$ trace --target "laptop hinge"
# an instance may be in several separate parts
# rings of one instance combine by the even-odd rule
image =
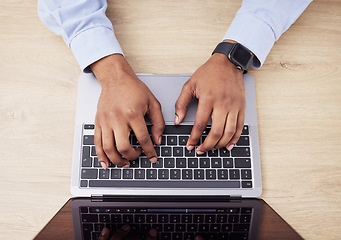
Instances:
[[[91,200],[95,202],[116,201],[129,201],[131,202],[136,201],[141,202],[146,201],[151,202],[149,201],[162,202],[230,202],[241,201],[241,196],[219,195],[213,195],[209,196],[205,195],[195,195],[191,196],[187,195],[188,196],[178,195],[164,195],[166,196],[160,195],[156,196],[150,195],[140,195],[136,196],[126,195],[92,195]]]

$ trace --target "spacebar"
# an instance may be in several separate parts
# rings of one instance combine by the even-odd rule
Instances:
[[[240,181],[137,181],[133,180],[133,181],[110,180],[109,180],[89,180],[89,187],[137,187],[160,188],[240,188]]]

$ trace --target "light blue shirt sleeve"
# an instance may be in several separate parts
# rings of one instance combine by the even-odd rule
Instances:
[[[243,0],[242,6],[237,13],[233,21],[225,34],[224,39],[234,40],[246,47],[254,53],[256,57],[253,63],[253,67],[261,67],[274,44],[280,37],[297,19],[312,1],[313,0]]]
[[[106,0],[38,0],[38,14],[43,23],[51,30],[55,33],[62,36],[67,45],[70,47],[82,70],[90,72],[89,65],[106,56],[117,53],[124,55],[115,35],[112,24],[105,14],[107,6]]]

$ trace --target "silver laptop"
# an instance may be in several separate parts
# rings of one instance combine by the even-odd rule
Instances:
[[[94,121],[101,89],[100,85],[93,74],[83,74],[79,77],[73,154],[71,192],[75,196],[95,197],[118,196],[199,196],[253,197],[259,197],[262,191],[256,106],[254,80],[251,75],[244,75],[244,80],[246,95],[246,111],[244,127],[242,136],[230,153],[225,148],[211,151],[203,155],[196,155],[195,151],[189,152],[185,149],[186,142],[195,119],[197,102],[192,100],[185,119],[179,126],[174,126],[175,103],[181,91],[183,84],[190,78],[191,74],[170,75],[136,74],[149,88],[162,105],[162,111],[166,124],[164,135],[165,142],[160,146],[155,146],[159,161],[152,165],[144,155],[131,162],[130,168],[124,169],[111,164],[107,170],[102,169],[98,161],[93,143],[94,127]],[[131,144],[138,147],[138,143],[132,134],[131,139]],[[210,129],[209,124],[201,140],[202,142]]]

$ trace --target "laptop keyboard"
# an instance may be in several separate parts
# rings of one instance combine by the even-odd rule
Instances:
[[[125,224],[129,224],[132,231],[139,234],[143,237],[150,229],[154,229],[158,231],[158,239],[167,240],[172,240],[193,239],[198,233],[205,239],[218,239],[222,240],[227,239],[249,239],[250,231],[250,225],[253,213],[253,208],[232,208],[210,209],[187,209],[181,208],[177,209],[147,208],[126,208],[96,207],[80,207],[81,220],[83,236],[84,240],[96,239],[97,240],[103,228],[106,227],[112,232],[119,229]]]
[[[192,130],[192,125],[182,125],[178,126],[170,125],[166,125],[160,146],[155,145],[155,149],[158,156],[158,162],[153,165],[143,153],[138,159],[131,161],[130,168],[122,168],[110,163],[109,169],[103,169],[98,160],[94,144],[94,124],[83,124],[81,172],[81,176],[80,187],[135,187],[176,188],[212,188],[213,185],[216,188],[252,188],[252,173],[249,130],[248,124],[244,126],[241,136],[235,147],[230,152],[225,148],[209,151],[201,155],[197,155],[194,148],[191,152],[186,149],[186,143]],[[131,134],[130,139],[132,146],[139,147],[135,134]],[[200,140],[200,144],[204,141],[210,129],[208,125]],[[151,126],[147,126],[149,131]]]

